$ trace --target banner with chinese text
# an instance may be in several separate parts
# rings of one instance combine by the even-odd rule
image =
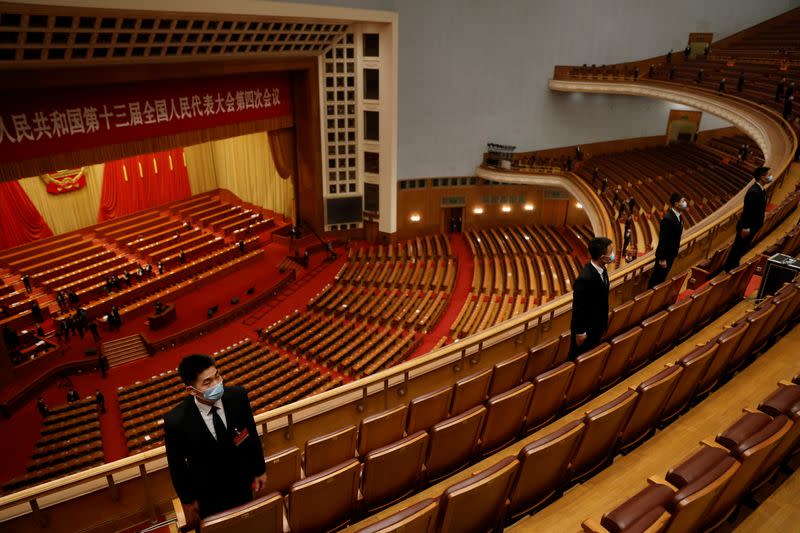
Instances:
[[[292,115],[290,83],[288,73],[261,73],[197,79],[188,79],[105,86],[62,89],[43,89],[0,92],[0,162],[25,160],[41,156],[139,140],[242,122]]]

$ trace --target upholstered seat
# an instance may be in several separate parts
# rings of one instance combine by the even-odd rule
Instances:
[[[610,351],[610,345],[607,343],[602,343],[593,349],[578,356],[575,360],[575,369],[569,386],[566,393],[565,402],[566,407],[570,408],[583,402],[593,394],[597,389],[602,370],[604,367]]]
[[[490,467],[465,480],[448,487],[441,497],[441,516],[439,528],[440,533],[460,533],[468,531],[482,531],[501,530],[509,492],[519,467],[519,461],[513,457],[506,457]]]
[[[637,396],[636,403],[630,418],[624,427],[620,439],[621,450],[626,451],[634,446],[654,431],[656,423],[666,402],[675,386],[676,386],[683,371],[683,367],[678,364],[667,367],[643,382],[636,388]]]
[[[494,365],[493,373],[488,395],[491,397],[507,391],[517,386],[522,382],[529,355],[528,352],[523,352],[510,358],[508,358]]]
[[[354,458],[338,465],[310,476],[293,484],[289,492],[288,503],[288,524],[293,533],[317,532],[334,529],[348,523],[356,509],[359,484],[360,463]]]
[[[654,294],[654,289],[649,289],[637,295],[633,298],[634,306],[630,314],[628,321],[628,326],[633,326],[639,324],[645,317],[649,316],[647,312]]]
[[[612,459],[618,439],[623,428],[629,418],[636,401],[637,395],[636,391],[628,390],[613,400],[591,411],[587,412],[584,418],[586,429],[583,437],[576,451],[570,466],[570,479],[576,481],[586,477],[602,467]]]
[[[456,381],[453,387],[453,399],[450,408],[451,417],[457,415],[485,402],[488,396],[489,387],[492,376],[492,369],[485,369]]]
[[[664,327],[661,334],[663,340],[667,343],[674,344],[681,334],[685,318],[693,301],[690,297],[671,305],[667,309],[669,316],[665,323]]]
[[[645,319],[641,323],[641,335],[634,351],[631,355],[629,366],[630,370],[635,370],[652,360],[660,353],[662,343],[660,338],[663,327],[666,320],[669,315],[667,311],[661,311]]]
[[[772,421],[772,417],[762,412],[745,412],[740,418],[725,430],[716,436],[715,441],[726,448],[731,451],[736,450],[738,446],[756,433],[764,428]]]
[[[606,338],[609,339],[627,327],[630,323],[629,318],[634,306],[634,300],[629,300],[611,309],[610,316],[608,322],[608,327],[606,333]]]
[[[283,499],[280,493],[272,492],[264,496],[253,500],[245,504],[223,512],[206,517],[201,523],[198,531],[216,533],[254,533],[258,532],[271,533],[282,533],[284,513]]]
[[[651,484],[632,496],[621,505],[603,515],[601,525],[612,533],[631,533],[635,531],[644,531],[664,513],[674,494],[668,486],[660,484]]]
[[[561,490],[564,484],[571,459],[585,429],[585,424],[579,420],[575,420],[532,442],[523,447],[518,456],[520,463],[520,471],[516,482],[511,491],[509,511],[511,518],[516,518],[546,503]]]
[[[358,439],[358,454],[362,457],[373,450],[399,440],[403,437],[405,426],[407,409],[407,405],[400,405],[393,408],[364,418],[359,426]]]
[[[773,417],[783,414],[788,416],[792,413],[800,410],[800,385],[789,384],[781,386],[767,397],[759,404],[758,409],[767,414]]]
[[[565,394],[575,369],[575,364],[571,362],[566,362],[551,370],[543,373],[535,377],[533,381],[534,387],[532,398],[526,416],[525,424],[527,430],[531,431],[545,424],[554,418],[559,411],[564,402]]]
[[[426,432],[420,431],[416,433],[389,445],[373,450],[365,455],[362,477],[362,493],[364,504],[367,509],[374,509],[391,503],[412,492],[421,481],[427,450],[429,438]]]
[[[555,338],[535,346],[529,349],[529,353],[523,379],[527,380],[531,380],[539,374],[546,371],[552,367],[557,354],[559,343],[559,339]]]
[[[265,491],[277,491],[283,493],[287,492],[292,483],[300,479],[301,473],[301,456],[300,449],[295,446],[270,455],[265,458],[265,466],[268,473]]]
[[[316,437],[307,441],[305,448],[305,476],[313,475],[355,457],[356,439],[356,426],[347,426],[336,431]]]
[[[519,434],[524,424],[526,414],[532,395],[534,387],[531,383],[527,382],[491,398],[486,403],[487,413],[480,439],[481,443],[481,453],[486,455],[513,441]]]
[[[449,409],[452,397],[452,387],[446,387],[415,398],[410,401],[408,409],[407,433],[410,434],[420,430],[427,430],[435,424],[447,418],[449,414]]]
[[[429,430],[430,440],[426,462],[427,472],[426,476],[429,481],[434,481],[463,467],[473,456],[478,446],[480,433],[486,413],[486,408],[482,405],[473,408],[459,415],[450,418],[436,424]]]
[[[641,327],[635,326],[627,331],[618,335],[609,341],[610,348],[608,356],[600,378],[600,388],[607,388],[619,381],[626,375],[628,369],[630,358],[641,335]]]
[[[358,530],[357,533],[386,533],[402,531],[404,533],[434,533],[438,521],[439,501],[438,499],[429,498],[403,509],[384,519]]]

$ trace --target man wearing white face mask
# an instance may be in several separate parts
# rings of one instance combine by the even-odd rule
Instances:
[[[679,193],[673,193],[670,198],[670,208],[666,210],[660,223],[659,240],[655,253],[655,264],[647,287],[652,288],[665,280],[679,251],[680,243],[683,227],[682,217],[681,213],[687,209],[688,205],[687,201]]]
[[[599,344],[607,328],[609,307],[608,300],[610,283],[606,266],[616,260],[611,240],[605,237],[595,237],[588,243],[588,251],[591,258],[573,284],[573,295],[571,325],[571,344],[569,356],[571,360]]]
[[[754,170],[755,183],[747,190],[744,200],[742,213],[736,225],[736,235],[723,270],[730,271],[740,264],[741,257],[751,248],[754,237],[763,225],[767,203],[767,198],[765,186],[773,180],[768,167],[760,166]]]
[[[187,524],[196,529],[202,518],[247,503],[266,486],[266,478],[263,451],[246,392],[242,387],[225,386],[212,358],[201,353],[184,357],[178,369],[189,396],[164,416],[165,443],[169,467],[174,488],[182,504]]]

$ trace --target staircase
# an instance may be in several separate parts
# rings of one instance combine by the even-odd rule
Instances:
[[[142,336],[138,334],[101,343],[101,352],[106,358],[108,362],[109,368],[132,362],[149,356],[149,352]]]

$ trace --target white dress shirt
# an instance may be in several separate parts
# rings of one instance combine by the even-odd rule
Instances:
[[[214,438],[217,439],[217,438],[213,422],[212,411],[212,407],[216,407],[218,408],[217,412],[226,428],[227,428],[227,422],[223,404],[222,404],[221,400],[217,400],[213,405],[208,405],[201,402],[195,397],[194,400],[197,407],[207,427]]]
[[[592,261],[590,261],[593,267],[597,270],[600,275],[601,279],[605,282],[605,279],[604,274],[607,270],[605,268],[599,267]]]
[[[681,216],[680,212],[676,210],[673,208],[671,208],[676,217],[680,222],[681,220]]]

